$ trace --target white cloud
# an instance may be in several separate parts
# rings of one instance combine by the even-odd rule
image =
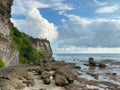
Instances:
[[[108,2],[103,2],[96,0],[94,0],[94,3],[99,6],[104,6],[108,4]]]
[[[73,46],[77,47],[81,47],[88,48],[88,47],[97,48],[101,47],[104,48],[113,48],[120,47],[120,41],[119,43],[120,37],[120,20],[116,20],[114,19],[110,20],[106,19],[92,19],[82,18],[78,16],[72,15],[68,15],[69,20],[63,20],[64,26],[60,26],[58,29],[59,33],[58,39],[59,43],[59,48],[68,47],[66,48]]]
[[[120,20],[110,19],[105,19],[101,18],[95,19],[82,18],[78,16],[72,15],[67,15],[69,19],[67,20],[62,20],[64,24],[64,26],[61,26],[58,28],[59,34],[57,42],[58,47],[54,49],[55,53],[88,53],[120,53],[120,41],[119,43],[120,37]]]
[[[12,13],[15,14],[24,14],[25,13],[27,9],[35,7],[33,8],[52,8],[53,9],[62,11],[67,10],[73,10],[74,8],[67,4],[63,3],[64,0],[14,0],[14,3],[12,9]]]
[[[56,39],[58,32],[57,33],[57,28],[53,23],[49,23],[47,20],[42,17],[42,14],[41,16],[39,12],[36,8],[32,8],[34,9],[30,9],[27,13],[27,15],[26,19],[22,20],[16,20],[12,19],[12,21],[15,25],[16,26],[23,32],[24,32],[34,37],[42,38],[46,38],[51,41],[54,41],[52,40]]]
[[[37,9],[44,8],[51,8],[55,10],[63,11],[68,10],[72,10],[73,8],[67,4],[63,3],[63,0],[14,0],[14,2],[12,8],[12,14],[18,15],[21,14],[19,15],[23,15],[27,18],[23,19],[13,19],[13,18],[11,19],[12,21],[19,30],[28,34],[34,37],[41,38],[46,38],[52,42],[53,41],[57,38],[58,33],[57,30],[57,26],[56,26],[52,23],[48,22],[48,20],[42,17],[42,16],[39,10]]]
[[[118,10],[119,10],[120,6],[119,8],[119,5],[114,5],[112,6],[104,6],[99,8],[94,12],[99,13],[112,13]]]
[[[53,9],[62,11],[67,10],[71,10],[75,9],[71,6],[65,3],[62,3],[66,0],[42,0],[40,1],[49,5],[49,8],[53,8]]]

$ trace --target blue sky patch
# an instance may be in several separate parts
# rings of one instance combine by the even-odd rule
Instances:
[[[43,17],[46,18],[49,22],[53,23],[58,26],[62,25],[61,19],[67,19],[66,16],[62,15],[61,16],[57,10],[54,10],[50,8],[45,8],[43,9],[39,9],[40,12]]]
[[[27,17],[23,15],[18,14],[20,15],[16,14],[12,14],[12,18],[17,19],[25,19]]]

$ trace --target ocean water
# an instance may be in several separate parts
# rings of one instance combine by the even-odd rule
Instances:
[[[57,60],[63,60],[67,61],[76,60],[88,60],[89,57],[92,57],[96,60],[104,60],[108,59],[111,60],[115,60],[120,61],[120,53],[87,53],[83,54],[79,53],[56,53],[58,54],[54,54],[53,57]]]

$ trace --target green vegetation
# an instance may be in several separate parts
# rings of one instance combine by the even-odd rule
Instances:
[[[40,52],[36,52],[38,51],[34,48],[30,39],[31,37],[24,33],[18,31],[17,28],[15,28],[12,24],[11,26],[11,33],[10,33],[15,43],[17,43],[19,52],[19,62],[22,63],[32,63],[36,61],[37,60],[41,60],[39,59],[43,58],[43,56]]]
[[[0,57],[0,67],[4,67],[5,66],[4,63]]]

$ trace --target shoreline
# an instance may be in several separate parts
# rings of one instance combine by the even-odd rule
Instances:
[[[73,60],[73,63],[71,63],[63,61],[59,61],[51,60],[51,61],[47,59],[40,62],[36,65],[32,65],[14,66],[6,68],[1,68],[0,71],[3,74],[0,74],[0,82],[2,82],[0,85],[1,89],[0,90],[115,90],[120,89],[120,74],[118,73],[120,68],[120,67],[115,67],[116,65],[118,66],[120,65],[120,61],[119,63],[117,62],[106,60],[100,62],[98,63],[103,63],[107,66],[104,68],[99,68],[98,66],[92,67],[86,64],[86,60],[85,62],[81,61],[77,61],[77,62],[81,63],[76,66],[75,60]],[[113,70],[110,69],[118,69],[118,72],[109,72]],[[12,84],[12,85],[10,84],[11,82]],[[87,65],[84,65],[85,64]]]

